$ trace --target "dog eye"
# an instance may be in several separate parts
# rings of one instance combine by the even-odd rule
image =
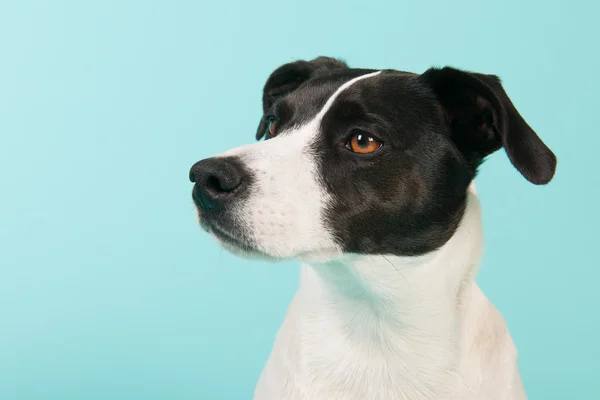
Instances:
[[[271,138],[276,136],[276,132],[278,123],[278,119],[274,116],[267,117],[266,135]]]
[[[346,147],[352,151],[356,153],[363,154],[368,154],[372,153],[376,151],[382,147],[383,143],[374,137],[367,134],[361,133],[357,133],[352,136],[348,142]]]

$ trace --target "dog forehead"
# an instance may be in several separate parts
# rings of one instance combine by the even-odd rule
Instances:
[[[287,100],[294,109],[294,120],[289,125],[281,134],[285,136],[292,135],[312,135],[316,134],[323,118],[337,101],[342,94],[346,92],[349,88],[356,88],[359,82],[379,75],[382,71],[368,72],[362,72],[356,76],[350,76],[350,79],[341,80],[328,79],[330,80],[317,79],[293,95]]]
[[[355,87],[359,82],[379,75],[383,71],[363,70],[353,70],[353,74],[332,77],[328,79],[318,78],[309,82],[305,87],[285,97],[284,102],[294,109],[294,117],[275,138],[237,147],[220,154],[216,157],[238,157],[247,162],[261,160],[271,160],[281,156],[288,157],[297,154],[303,154],[320,132],[321,122],[323,118],[335,103],[341,94],[351,87]]]
[[[316,118],[321,120],[325,114],[330,110],[332,106],[342,93],[354,86],[359,82],[366,79],[374,77],[380,74],[381,70],[367,74],[358,76],[359,77],[354,78],[340,86],[334,93],[327,101],[319,113]]]

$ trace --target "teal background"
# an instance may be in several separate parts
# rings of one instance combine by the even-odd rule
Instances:
[[[207,399],[248,400],[297,283],[297,269],[292,262],[281,265],[244,261],[221,251],[197,226],[187,177],[189,167],[197,160],[252,140],[260,115],[261,88],[270,71],[286,61],[323,55],[342,57],[353,66],[423,71],[430,66],[448,65],[500,75],[517,108],[559,157],[556,179],[547,187],[532,186],[513,169],[502,151],[486,162],[476,183],[483,202],[487,249],[479,283],[504,315],[520,351],[520,367],[530,399],[600,399],[600,310],[598,238],[600,197],[598,171],[600,80],[598,2],[568,1],[441,2],[393,1],[212,2],[176,1],[0,1],[0,399]]]

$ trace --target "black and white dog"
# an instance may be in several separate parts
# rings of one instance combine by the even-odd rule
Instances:
[[[503,146],[516,170],[534,184],[547,184],[553,177],[557,159],[516,110],[496,76],[472,73],[451,68],[431,69],[422,74],[385,70],[350,69],[343,61],[321,56],[315,60],[293,62],[276,69],[266,81],[262,101],[264,113],[255,138],[266,139],[196,163],[189,172],[200,223],[224,248],[239,255],[272,259],[296,259],[302,262],[301,281],[255,391],[256,400],[305,399],[309,400],[442,399],[526,399],[517,366],[516,350],[502,317],[474,282],[482,250],[481,214],[473,180],[483,159]]]

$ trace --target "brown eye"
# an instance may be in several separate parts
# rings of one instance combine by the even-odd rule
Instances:
[[[361,133],[357,133],[351,137],[348,146],[353,152],[361,154],[367,154],[372,153],[378,150],[378,149],[384,144],[377,139],[367,134]]]
[[[276,117],[269,117],[267,120],[267,132],[266,132],[269,137],[275,137],[278,123],[278,121]]]

